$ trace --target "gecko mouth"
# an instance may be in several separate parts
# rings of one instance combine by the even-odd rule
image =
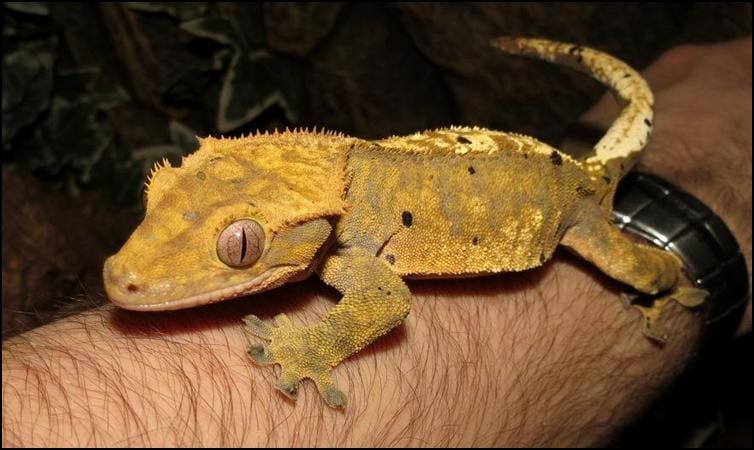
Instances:
[[[301,269],[298,265],[286,264],[272,267],[263,273],[252,279],[241,283],[212,290],[203,293],[162,301],[153,301],[149,299],[149,294],[141,293],[137,296],[126,294],[134,291],[130,286],[124,291],[116,287],[106,286],[107,295],[115,305],[124,309],[138,311],[161,311],[182,309],[209,304],[249,294],[263,292],[279,286],[287,281]]]

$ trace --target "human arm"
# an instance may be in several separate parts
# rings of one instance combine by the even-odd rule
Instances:
[[[283,310],[296,321],[311,322],[329,307],[329,295],[312,282],[271,292],[254,301],[228,302],[206,308],[151,315],[100,309],[51,324],[14,339],[4,347],[4,437],[6,444],[41,445],[476,445],[505,444],[514,445],[579,444],[605,439],[626,414],[637,413],[653,392],[679,372],[692,349],[695,318],[685,313],[673,317],[673,330],[680,330],[661,352],[640,334],[636,315],[607,290],[608,280],[592,278],[587,265],[565,256],[547,268],[524,274],[509,274],[473,282],[454,280],[411,284],[416,296],[413,312],[405,326],[335,371],[337,379],[353,400],[344,413],[328,409],[308,382],[294,405],[272,389],[274,373],[251,365],[244,350],[249,341],[236,320],[248,312],[264,310],[263,319]]]

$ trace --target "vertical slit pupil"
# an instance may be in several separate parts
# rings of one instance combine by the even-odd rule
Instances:
[[[242,235],[241,250],[239,264],[243,263],[247,250],[247,239],[245,229],[245,227],[242,227],[241,232],[242,230]]]

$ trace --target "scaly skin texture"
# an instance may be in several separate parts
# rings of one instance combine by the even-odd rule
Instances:
[[[301,378],[312,378],[329,406],[344,407],[348,401],[331,376],[331,368],[401,323],[409,313],[411,295],[402,278],[419,277],[463,277],[529,269],[544,264],[560,243],[610,276],[646,294],[668,293],[649,306],[641,306],[645,335],[661,341],[667,338],[659,319],[662,308],[671,298],[690,308],[702,302],[706,292],[678,286],[681,272],[680,260],[665,251],[632,242],[610,223],[609,214],[617,182],[636,160],[647,141],[652,125],[652,93],[637,72],[617,59],[591,49],[543,40],[499,38],[492,45],[508,52],[532,56],[574,67],[605,83],[627,105],[591,154],[577,160],[531,137],[479,128],[454,127],[370,142],[330,132],[289,131],[234,139],[202,139],[199,151],[185,159],[180,169],[158,163],[147,184],[147,216],[121,250],[104,264],[105,285],[112,302],[126,309],[163,310],[197,306],[262,291],[317,273],[322,280],[344,294],[341,302],[317,324],[299,327],[281,314],[272,326],[251,315],[244,319],[248,330],[269,343],[250,347],[249,354],[259,364],[281,364],[282,372],[276,387],[293,399]]]

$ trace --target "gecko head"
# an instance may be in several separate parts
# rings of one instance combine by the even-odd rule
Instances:
[[[245,204],[221,207],[200,224],[187,228],[179,227],[164,214],[147,218],[136,230],[118,253],[107,259],[104,268],[105,289],[113,303],[125,309],[140,310],[165,310],[192,307],[264,291],[307,276],[317,260],[318,252],[331,234],[332,227],[327,219],[316,219],[275,231],[271,229],[268,223]]]
[[[344,188],[332,174],[345,170],[345,164],[336,151],[330,151],[331,168],[314,164],[299,165],[297,155],[295,150],[278,141],[272,147],[249,138],[230,140],[203,140],[199,151],[185,159],[181,167],[171,167],[167,162],[156,166],[147,184],[145,218],[120,250],[106,261],[103,273],[106,291],[113,303],[127,310],[165,310],[192,307],[271,289],[287,282],[300,280],[311,273],[332,233],[330,218],[342,214]]]

